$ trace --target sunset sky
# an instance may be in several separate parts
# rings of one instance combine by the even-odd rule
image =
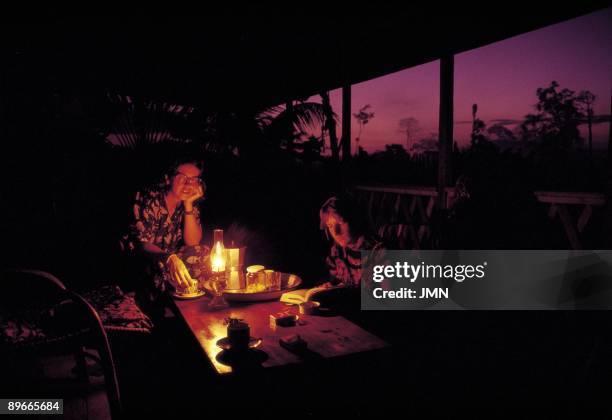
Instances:
[[[559,82],[561,88],[568,88],[575,91],[589,90],[596,95],[595,115],[610,114],[610,96],[612,92],[612,7],[604,10],[469,51],[455,56],[455,116],[454,137],[461,146],[469,142],[472,104],[477,103],[479,108],[478,116],[490,126],[498,120],[521,121],[526,114],[534,111],[533,107],[537,100],[535,94],[537,88],[548,86],[553,79]],[[394,143],[406,144],[406,136],[399,131],[399,120],[409,117],[418,119],[419,129],[416,139],[436,136],[438,128],[439,62],[435,61],[355,85],[352,91],[352,112],[356,113],[364,105],[370,104],[375,116],[364,128],[360,143],[367,151],[382,150],[385,144]],[[609,127],[608,123],[594,125],[594,148],[605,148]],[[341,106],[341,91],[337,90],[331,94],[333,108],[340,116]],[[358,135],[358,125],[353,117],[353,139]],[[512,130],[516,125],[507,125]],[[311,99],[321,101],[317,96]]]

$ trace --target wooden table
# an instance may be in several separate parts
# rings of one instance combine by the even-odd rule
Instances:
[[[263,368],[299,363],[306,358],[330,358],[385,348],[389,344],[340,316],[301,315],[298,325],[290,327],[271,326],[269,319],[270,314],[288,310],[292,313],[297,313],[297,306],[290,307],[278,301],[244,304],[230,303],[230,308],[213,311],[208,308],[209,298],[203,297],[193,300],[175,300],[175,305],[219,374],[228,374],[238,369],[236,363],[228,356],[232,354],[224,351],[216,345],[217,341],[226,336],[227,328],[224,320],[229,317],[243,319],[249,323],[252,337],[262,338],[262,345],[255,351],[250,351],[252,360]],[[279,345],[279,337],[298,333],[308,344],[308,351],[297,355],[287,350]]]

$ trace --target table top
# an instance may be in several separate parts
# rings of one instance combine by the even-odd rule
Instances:
[[[287,310],[293,314],[297,314],[297,308],[278,301],[243,304],[231,303],[229,308],[218,310],[212,310],[208,308],[209,297],[203,297],[191,300],[174,300],[177,308],[219,374],[226,374],[238,370],[241,363],[255,363],[263,368],[299,363],[308,358],[329,358],[385,348],[389,345],[379,338],[340,316],[301,315],[297,325],[289,327],[282,327],[270,322],[270,315]],[[231,360],[236,357],[235,353],[225,351],[218,347],[216,342],[227,335],[226,318],[241,318],[250,324],[252,337],[261,338],[263,344],[256,350],[249,350],[249,356],[239,361]],[[298,334],[308,343],[307,351],[296,354],[280,346],[279,339],[285,335]]]

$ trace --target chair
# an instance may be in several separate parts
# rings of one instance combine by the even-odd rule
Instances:
[[[418,233],[411,224],[383,224],[378,228],[377,233],[378,235],[389,249],[399,249],[404,250],[419,249],[419,242]]]
[[[121,399],[115,366],[107,335],[97,312],[82,296],[67,289],[61,281],[49,273],[35,270],[10,270],[2,272],[2,283],[3,291],[0,297],[0,348],[10,356],[4,360],[15,360],[12,358],[39,359],[44,356],[62,354],[74,354],[80,371],[85,369],[84,357],[93,357],[102,365],[106,386],[106,392],[112,419],[120,418],[122,411]],[[85,347],[98,350],[99,358],[83,351]]]

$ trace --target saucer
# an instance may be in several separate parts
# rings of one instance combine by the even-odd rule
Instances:
[[[229,338],[228,337],[224,337],[216,342],[216,345],[222,349],[228,351],[234,349],[235,349],[230,342]],[[262,343],[262,339],[258,338],[250,337],[248,347],[250,349],[255,349],[259,347]]]
[[[216,359],[219,363],[231,367],[234,372],[242,371],[257,370],[261,368],[263,363],[269,358],[268,354],[259,349],[248,349],[242,352],[234,351],[228,351],[224,350],[217,354]]]
[[[181,293],[179,293],[176,291],[172,292],[172,294],[175,298],[182,299],[192,299],[200,297],[205,295],[205,290],[199,290],[198,292],[185,294]]]

